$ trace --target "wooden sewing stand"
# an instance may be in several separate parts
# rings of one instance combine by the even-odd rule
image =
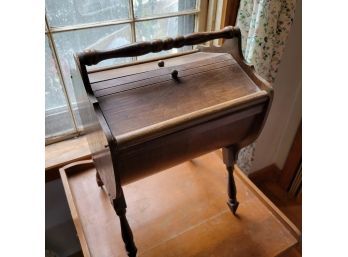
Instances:
[[[236,190],[233,174],[233,168],[239,150],[254,141],[260,132],[265,121],[272,100],[272,87],[255,73],[254,69],[245,63],[241,53],[241,35],[238,28],[227,27],[220,31],[208,33],[197,33],[172,39],[156,40],[149,42],[142,42],[103,52],[92,50],[77,54],[75,58],[84,85],[75,89],[81,119],[85,129],[97,174],[97,183],[105,189],[120,220],[122,236],[129,257],[136,256],[137,251],[131,230],[126,217],[126,202],[122,186],[217,149],[223,148],[223,160],[228,172],[228,206],[234,214],[239,204],[236,198]],[[138,62],[129,66],[105,69],[87,72],[86,66],[94,65],[106,59],[137,56],[184,46],[200,44],[218,38],[225,38],[224,47],[200,47],[197,51],[159,61]]]

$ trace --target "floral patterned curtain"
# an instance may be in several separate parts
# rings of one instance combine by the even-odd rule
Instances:
[[[250,64],[254,65],[256,72],[271,83],[273,83],[275,79],[284,49],[289,32],[292,24],[295,12],[296,0],[241,0],[236,24],[241,30],[242,36],[242,48],[244,57]],[[238,157],[238,164],[241,169],[249,173],[254,156],[255,142],[253,144],[241,150]]]

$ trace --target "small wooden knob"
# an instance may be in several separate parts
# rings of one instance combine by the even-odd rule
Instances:
[[[178,79],[178,71],[177,70],[173,70],[171,73],[172,78],[174,79]]]
[[[164,61],[162,60],[161,59],[158,63],[159,68],[160,67],[164,67]]]

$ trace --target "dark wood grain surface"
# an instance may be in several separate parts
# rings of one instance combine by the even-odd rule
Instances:
[[[273,95],[271,86],[255,73],[254,69],[245,62],[241,50],[241,34],[238,28],[229,27],[218,32],[190,35],[175,39],[178,44],[193,44],[219,36],[229,38],[222,47],[199,48],[200,53],[192,53],[177,57],[165,59],[161,64],[151,61],[121,68],[111,68],[87,73],[86,66],[100,59],[116,58],[124,55],[133,56],[148,51],[157,50],[171,46],[168,42],[152,41],[143,50],[140,44],[104,52],[90,52],[74,56],[82,77],[87,94],[77,98],[89,103],[96,113],[96,117],[86,115],[84,125],[93,128],[98,123],[98,131],[104,133],[106,140],[89,140],[91,145],[98,144],[97,151],[92,151],[93,158],[100,156],[101,149],[108,148],[113,163],[108,162],[108,167],[114,171],[117,195],[121,195],[121,185],[149,175],[188,159],[218,148],[234,146],[235,151],[255,140],[265,121]],[[80,116],[86,114],[81,105]],[[169,142],[172,142],[172,150],[167,150]],[[101,172],[102,180],[107,177]],[[130,49],[137,50],[132,53]]]
[[[118,79],[108,80],[99,83],[95,93],[97,97],[101,108],[115,137],[131,131],[139,129],[205,108],[220,104],[230,100],[245,96],[259,91],[259,89],[234,61],[230,55],[226,54],[220,56],[213,61],[199,61],[200,64],[192,63],[191,68],[186,70],[183,66],[179,71],[179,81],[172,79],[169,73],[170,69],[166,69],[159,75],[150,71],[130,76],[125,76]],[[194,59],[196,54],[191,54],[191,59]]]
[[[207,58],[204,60],[198,61],[196,57],[200,53],[195,53],[187,56],[191,59],[191,63],[187,63],[181,60],[181,64],[173,65],[168,66],[168,62],[166,62],[166,67],[161,68],[156,70],[157,63],[148,63],[148,71],[140,71],[134,74],[125,74],[114,78],[104,79],[98,82],[91,84],[93,90],[97,96],[102,96],[109,93],[108,89],[113,88],[118,88],[121,86],[125,88],[124,86],[131,85],[135,82],[139,82],[143,80],[145,84],[158,83],[164,81],[172,80],[171,74],[174,70],[178,71],[178,79],[188,75],[200,73],[213,69],[221,68],[225,66],[231,65],[235,65],[236,61],[227,54],[221,54],[215,57],[214,58],[215,54],[210,57],[212,58]],[[147,80],[153,80],[150,82]],[[132,89],[132,86],[128,87]]]
[[[131,63],[121,67],[117,66],[116,68],[112,66],[108,67],[104,67],[99,69],[97,68],[89,71],[88,75],[90,80],[91,84],[104,80],[110,79],[122,76],[136,74],[142,72],[150,71],[155,71],[163,68],[158,66],[159,61],[157,56],[156,60],[150,61],[145,60],[139,63],[139,61],[137,62]],[[171,67],[183,62],[188,65],[193,62],[210,59],[212,56],[202,52],[197,52],[197,49],[192,52],[196,52],[196,60],[192,60],[190,56],[191,52],[184,52],[178,56],[162,57],[164,56],[159,57],[165,62],[164,67]],[[215,53],[215,56],[220,56],[222,53]]]
[[[240,30],[232,26],[228,26],[218,31],[204,32],[198,32],[172,38],[159,39],[155,39],[151,41],[142,42],[138,42],[123,46],[115,49],[100,51],[93,49],[87,49],[84,51],[77,54],[81,64],[91,66],[89,65],[94,65],[104,60],[115,58],[128,57],[139,56],[144,55],[150,53],[154,53],[162,51],[169,50],[173,48],[180,48],[184,46],[201,44],[211,40],[222,38],[229,39],[238,36]]]

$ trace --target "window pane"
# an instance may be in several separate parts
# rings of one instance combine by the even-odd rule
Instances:
[[[196,5],[196,0],[133,0],[134,9],[134,13],[136,17],[152,16],[155,15],[167,13],[171,13],[180,11],[191,10],[195,9]]]
[[[51,50],[49,46],[48,39],[46,35],[45,42],[45,128],[46,138],[52,137],[71,132],[74,132],[74,128],[72,119],[68,109],[66,101],[57,71],[56,64],[54,61]]]
[[[74,83],[81,83],[73,57],[74,53],[81,51],[88,48],[92,48],[98,50],[112,49],[127,44],[131,43],[131,32],[129,23],[123,25],[117,25],[88,29],[84,29],[66,32],[58,32],[53,34],[63,75],[73,109],[74,109],[77,119],[78,126],[81,127],[81,123],[76,109],[76,101],[73,87]],[[104,61],[93,67],[102,67],[114,64],[127,62],[131,60],[131,58],[119,58]]]
[[[181,16],[161,19],[139,22],[136,23],[136,37],[137,41],[145,41],[162,38],[171,37],[188,34],[194,32],[194,22],[195,18],[194,15],[184,15],[186,16]],[[139,57],[139,59],[142,59],[171,53],[175,53],[185,51],[192,49],[191,45],[182,48],[174,49],[167,51],[163,51],[159,53],[153,53]]]
[[[128,4],[128,0],[46,0],[46,10],[49,24],[52,26],[61,26],[72,25],[95,22],[119,19],[123,19],[128,18],[129,8]]]

